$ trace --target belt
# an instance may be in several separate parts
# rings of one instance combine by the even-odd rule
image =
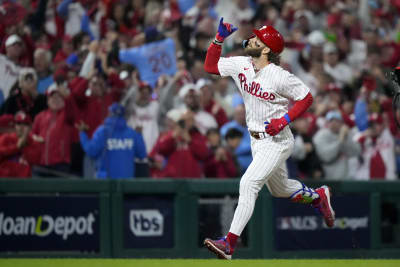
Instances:
[[[265,132],[261,132],[249,131],[250,135],[257,140],[260,140],[266,138],[268,136],[270,136]]]

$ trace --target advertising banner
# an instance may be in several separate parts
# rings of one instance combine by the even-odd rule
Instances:
[[[297,204],[291,202],[285,199],[274,199],[274,215],[275,223],[274,230],[275,250],[306,250],[353,249],[361,248],[366,249],[370,248],[370,216],[369,195],[363,195],[347,194],[331,198],[332,205],[336,213],[336,220],[333,228],[328,228],[325,224],[322,216],[317,213],[314,209],[307,205]]]
[[[174,214],[173,209],[173,196],[126,196],[124,199],[124,215],[123,219],[124,239],[124,249],[137,248],[172,248],[174,244],[173,239],[174,228],[173,219]]]
[[[99,199],[95,196],[76,196],[71,195],[67,196],[0,196],[0,252],[49,251],[70,251],[93,252],[99,252]]]

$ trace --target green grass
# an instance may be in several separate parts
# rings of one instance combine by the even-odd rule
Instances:
[[[400,267],[400,260],[319,260],[308,259],[284,260],[234,260],[230,261],[216,260],[182,259],[0,259],[0,266],[3,267],[210,267],[219,266],[242,267],[248,266],[255,267],[325,267],[345,267],[349,266],[354,267]]]

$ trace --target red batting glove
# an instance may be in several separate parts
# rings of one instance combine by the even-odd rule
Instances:
[[[266,124],[265,130],[270,136],[274,136],[278,134],[287,124],[288,126],[288,121],[284,118],[286,117],[283,117],[279,119],[271,119],[271,122],[264,122],[264,124]]]

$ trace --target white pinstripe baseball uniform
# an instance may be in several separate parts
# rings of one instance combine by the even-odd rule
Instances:
[[[310,197],[317,197],[313,190],[306,187],[298,181],[288,178],[285,162],[292,152],[294,143],[294,138],[288,126],[275,136],[271,136],[265,133],[265,121],[269,121],[274,118],[279,119],[288,112],[288,106],[290,99],[295,101],[302,100],[310,91],[301,80],[281,67],[271,63],[256,72],[253,67],[251,57],[234,57],[226,58],[220,57],[218,64],[218,70],[222,76],[232,76],[243,98],[246,110],[246,122],[249,131],[260,132],[261,139],[251,138],[251,144],[253,160],[240,181],[239,202],[231,226],[230,232],[240,236],[252,214],[257,196],[263,185],[266,184],[272,195],[276,197],[291,197],[302,189],[310,194]]]

